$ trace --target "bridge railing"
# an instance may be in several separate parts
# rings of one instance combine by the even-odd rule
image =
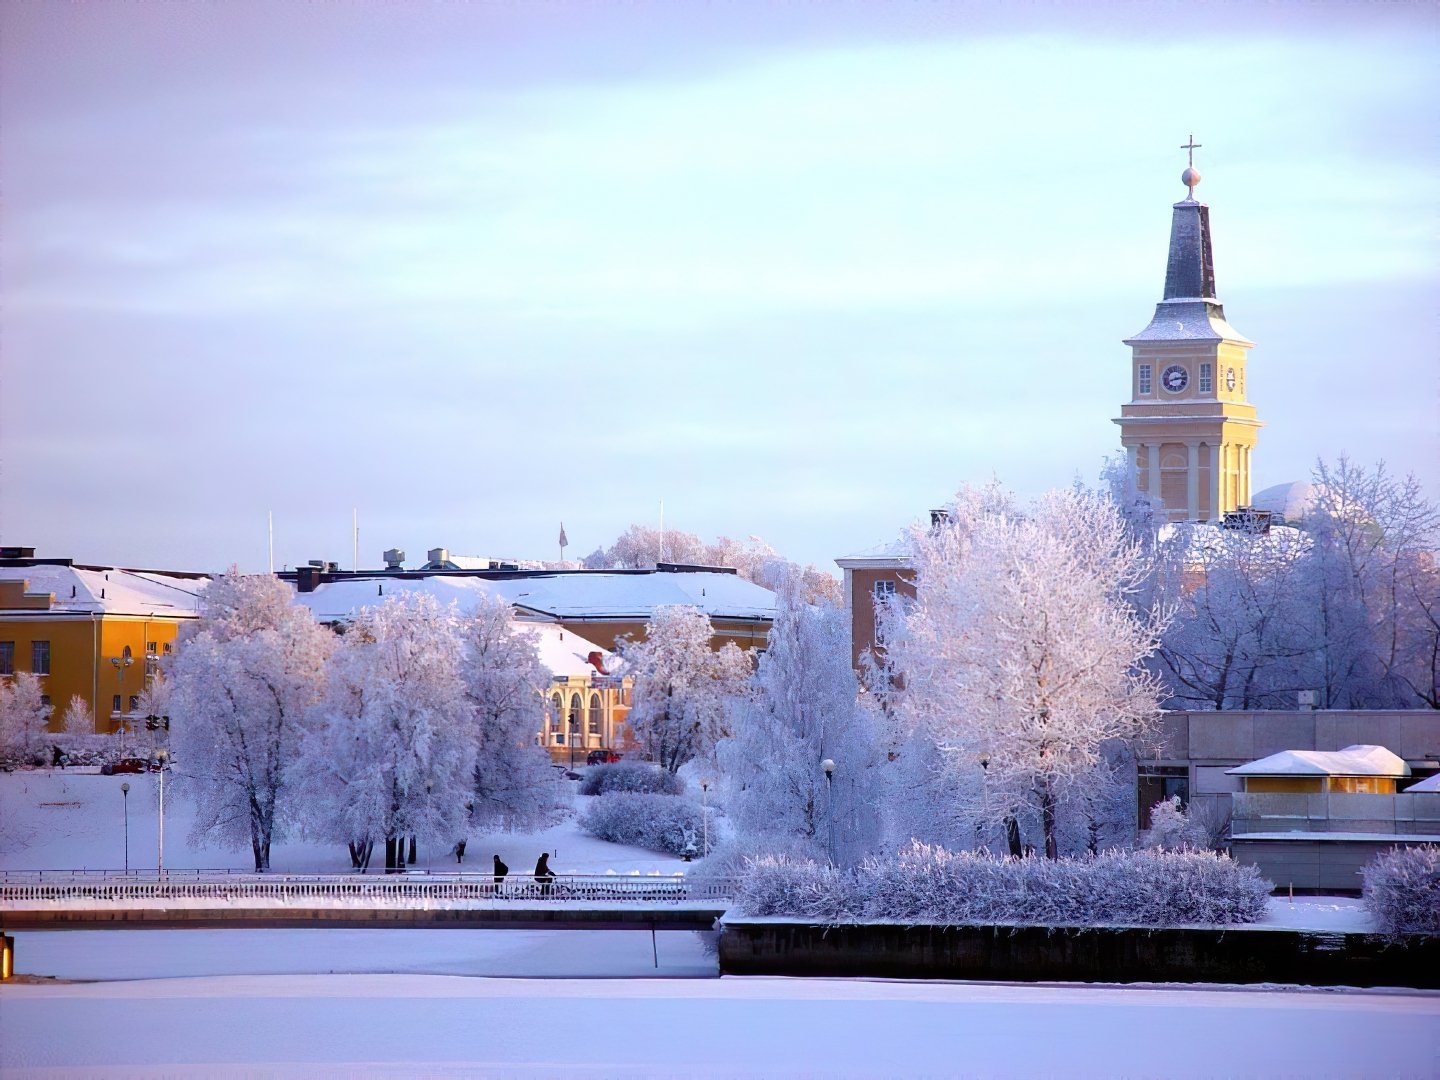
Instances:
[[[508,877],[497,884],[493,876],[379,875],[231,875],[210,880],[150,871],[148,877],[77,874],[68,878],[58,871],[32,872],[34,880],[20,880],[26,872],[9,872],[0,881],[0,903],[210,900],[225,902],[262,901],[300,904],[333,901],[376,903],[495,901],[505,902],[664,903],[723,902],[731,897],[735,883],[724,879],[689,880],[683,875],[557,875],[553,882],[542,883],[527,875]]]

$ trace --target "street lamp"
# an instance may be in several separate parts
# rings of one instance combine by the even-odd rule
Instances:
[[[427,817],[431,830],[435,829],[433,818],[433,803],[432,796],[434,784],[433,778],[426,778],[425,787],[427,795]],[[427,849],[427,874],[433,870],[433,841],[431,847]]]
[[[120,656],[109,658],[117,673],[117,687],[119,702],[121,706],[119,723],[121,756],[123,757],[125,748],[124,740],[125,730],[123,707],[124,703],[124,696],[123,679],[125,670],[133,665],[134,659],[127,645]]]
[[[821,761],[821,767],[827,781],[827,819],[829,858],[832,866],[836,864],[833,806],[833,777],[836,767],[835,761],[828,758]]]
[[[702,822],[703,838],[702,857],[708,857],[708,789],[710,781],[706,778],[701,780],[702,792]]]
[[[128,874],[128,793],[130,789],[130,785],[128,781],[121,784],[124,827],[124,869]]]
[[[157,873],[162,877],[164,873],[164,787],[165,773],[168,766],[169,751],[163,748],[157,751],[156,756],[160,763],[159,778],[158,850],[157,863]]]

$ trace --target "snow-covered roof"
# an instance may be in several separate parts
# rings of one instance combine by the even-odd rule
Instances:
[[[1405,793],[1440,793],[1440,772],[1403,789]]]
[[[615,659],[613,654],[585,638],[553,623],[521,623],[518,628],[536,635],[540,659],[553,675],[572,677],[602,674],[587,660],[592,653],[599,653],[603,668],[609,672]]]
[[[6,609],[8,613],[39,616],[59,614],[95,614],[182,618],[196,618],[198,605],[197,594],[209,581],[208,577],[106,567],[53,564],[0,566],[0,581],[23,581],[28,594],[53,594],[53,601],[48,609],[27,607]]]
[[[1356,776],[1401,777],[1410,775],[1410,768],[1401,758],[1382,746],[1356,743],[1339,751],[1283,751],[1226,771],[1228,775],[1263,777],[1286,776]]]
[[[310,608],[318,620],[327,621],[349,618],[361,608],[383,602],[383,597],[404,592],[424,592],[444,604],[457,603],[462,611],[472,610],[480,595],[502,597],[520,608],[559,620],[580,618],[647,621],[656,607],[668,605],[693,605],[712,618],[773,619],[776,613],[776,594],[735,575],[717,572],[662,572],[631,574],[597,571],[548,575],[507,577],[498,579],[444,574],[409,577],[391,575],[351,578],[318,584],[312,593],[297,593],[297,600]]]
[[[1155,341],[1176,341],[1181,340],[1226,341],[1247,346],[1253,344],[1225,320],[1222,309],[1218,303],[1200,298],[1187,298],[1159,302],[1151,322],[1140,333],[1124,340],[1125,344]]]
[[[912,558],[914,553],[913,544],[909,537],[904,535],[836,559],[836,563],[842,567],[856,564],[906,562]]]
[[[1322,491],[1317,485],[1303,481],[1293,481],[1268,487],[1252,496],[1251,504],[1254,508],[1269,511],[1286,524],[1298,525],[1318,504]]]

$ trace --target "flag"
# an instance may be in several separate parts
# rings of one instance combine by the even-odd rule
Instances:
[[[563,524],[561,521],[559,537],[559,546],[562,548],[568,546],[568,541]]]

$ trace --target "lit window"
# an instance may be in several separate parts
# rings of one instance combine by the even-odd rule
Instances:
[[[0,675],[14,675],[14,657],[15,643],[11,641],[0,641]]]
[[[1152,391],[1152,368],[1150,364],[1141,364],[1138,368],[1138,391],[1139,395],[1149,395]]]
[[[32,641],[32,655],[31,672],[37,675],[49,675],[51,671],[50,641]]]
[[[1206,393],[1213,391],[1212,365],[1208,363],[1201,363],[1199,370],[1199,392]]]

